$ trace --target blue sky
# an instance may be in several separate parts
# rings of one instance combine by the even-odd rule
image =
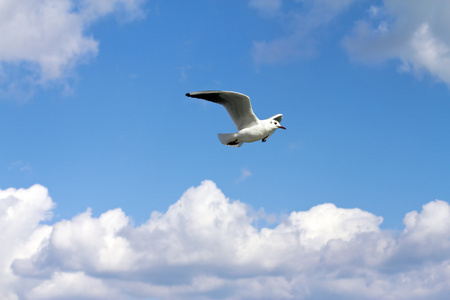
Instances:
[[[244,286],[284,286],[278,294],[255,288],[251,297],[288,298],[377,298],[377,288],[393,299],[442,299],[448,291],[448,248],[450,184],[449,133],[450,40],[447,25],[450,6],[445,3],[352,0],[328,1],[251,0],[247,1],[167,1],[117,0],[106,2],[89,0],[31,1],[7,1],[0,5],[0,25],[0,183],[3,218],[9,210],[18,212],[0,222],[5,230],[11,230],[11,247],[4,254],[5,278],[0,287],[10,299],[116,299],[216,298],[223,299],[249,299]],[[185,97],[185,93],[203,90],[232,90],[250,96],[255,114],[262,119],[282,112],[285,131],[278,130],[266,143],[254,142],[237,149],[221,145],[216,133],[236,131],[223,106]],[[105,267],[117,263],[107,259],[104,266],[89,261],[107,248],[94,242],[111,238],[120,248],[125,239],[128,246],[121,254],[139,258],[145,269]],[[354,261],[341,260],[343,252],[358,248],[359,243],[388,249],[375,264],[362,258],[366,276],[357,273]],[[385,286],[405,275],[413,287],[431,272],[421,268],[423,260],[436,267],[434,281],[421,293],[401,294],[412,289],[406,284]],[[289,269],[305,248],[311,255],[334,261],[323,266],[324,275],[313,268]],[[165,228],[165,236],[175,239],[180,252],[160,248],[144,251],[137,241],[144,230],[153,232],[140,237],[160,245],[172,243],[156,234],[153,228]],[[206,246],[219,237],[224,249],[235,248],[244,231],[249,235],[244,245],[262,245],[260,250],[246,248],[232,257]],[[337,265],[349,270],[348,283],[336,274],[335,282],[305,280],[309,275],[324,278],[335,273]],[[266,241],[264,233],[298,232],[301,242],[293,246],[288,237]],[[418,249],[430,243],[432,249],[412,254],[409,263],[398,260],[412,245]],[[262,248],[287,258],[283,262],[274,254],[271,261],[258,260]],[[57,287],[75,278],[81,284],[64,294]],[[92,249],[71,265],[58,258],[72,258],[81,249]],[[166,252],[166,263],[152,265],[152,258]],[[185,226],[196,234],[185,234],[178,218],[193,221]],[[120,280],[126,274],[135,276],[134,288]],[[98,294],[84,294],[84,285],[98,286]],[[153,272],[173,277],[181,272],[179,280],[157,279]],[[368,289],[348,289],[360,280],[365,280]],[[215,262],[229,259],[234,272]],[[212,255],[214,261],[192,259],[205,253]],[[408,270],[418,267],[417,278],[409,278]],[[57,238],[75,234],[66,245]],[[216,215],[217,222],[207,223],[211,215]],[[337,240],[345,248],[333,249]],[[394,264],[392,273],[382,271]],[[427,243],[425,235],[437,239]]]

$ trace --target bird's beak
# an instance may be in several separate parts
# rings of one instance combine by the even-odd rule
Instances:
[[[279,126],[279,128],[286,130],[286,128],[282,126]]]

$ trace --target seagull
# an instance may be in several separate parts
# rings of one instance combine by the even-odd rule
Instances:
[[[234,133],[219,133],[218,137],[221,143],[228,146],[237,147],[241,147],[243,143],[249,143],[261,140],[265,143],[277,128],[286,129],[286,128],[280,125],[283,116],[281,113],[264,120],[259,120],[254,113],[251,106],[250,98],[243,94],[230,91],[200,91],[185,94],[189,97],[202,99],[223,105],[233,121],[238,131]]]

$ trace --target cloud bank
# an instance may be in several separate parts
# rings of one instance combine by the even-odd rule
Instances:
[[[94,218],[89,210],[72,218],[49,225],[42,223],[50,218],[54,204],[44,187],[36,185],[26,189],[9,189],[0,191],[0,227],[3,243],[0,253],[0,293],[3,299],[325,299],[447,299],[450,288],[450,203],[438,200],[425,204],[420,212],[409,212],[404,219],[404,231],[396,233],[380,229],[382,218],[360,209],[342,209],[330,203],[318,205],[307,211],[293,212],[273,228],[256,226],[258,214],[244,203],[228,199],[212,181],[204,181],[197,187],[190,188],[165,213],[153,212],[147,222],[136,227],[121,209],[110,210]]]
[[[357,3],[368,6],[364,15],[357,15],[354,21],[355,25],[342,37],[342,43],[352,60],[368,63],[378,63],[390,60],[398,61],[398,70],[402,72],[409,72],[419,77],[425,74],[429,74],[437,80],[450,84],[450,36],[448,32],[448,20],[450,16],[450,3],[443,1],[429,1],[413,0],[409,1],[397,0],[383,0],[378,6],[366,4],[362,1],[354,0],[338,0],[334,1],[316,0],[308,0],[298,1],[284,8],[281,0],[250,0],[250,7],[256,9],[265,16],[278,20],[285,30],[285,35],[272,40],[254,41],[252,53],[254,61],[259,64],[290,60],[313,55],[317,52],[316,47],[321,30],[328,28],[332,22],[351,9],[353,4]]]
[[[143,16],[142,6],[143,0],[112,0],[108,1],[88,0],[2,0],[0,4],[0,95],[7,96],[17,96],[18,92],[24,95],[32,93],[33,88],[38,85],[42,86],[54,82],[63,82],[73,71],[74,67],[97,55],[99,44],[92,36],[86,33],[90,25],[99,19],[111,14],[117,14],[121,20],[127,21],[138,18]]]

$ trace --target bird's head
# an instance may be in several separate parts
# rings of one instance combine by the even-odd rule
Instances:
[[[286,128],[282,126],[281,125],[277,120],[273,119],[269,121],[271,122],[269,123],[271,128],[277,129],[280,128],[286,130]]]

